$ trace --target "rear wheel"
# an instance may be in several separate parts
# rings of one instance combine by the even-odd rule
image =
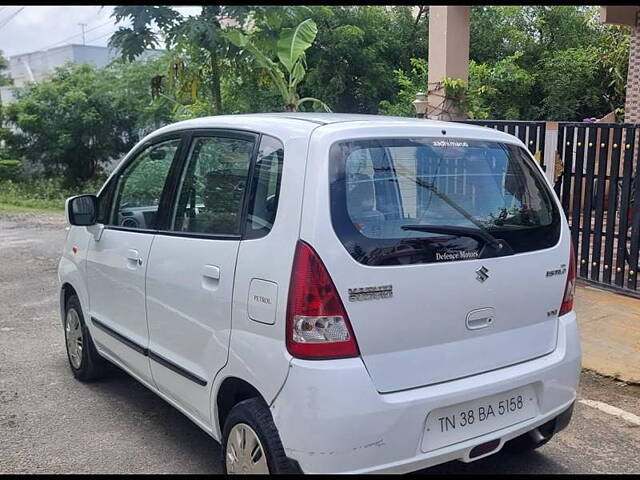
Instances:
[[[225,422],[222,449],[224,457],[223,461],[226,474],[266,474],[301,473],[299,467],[286,456],[275,425],[268,407],[261,398],[253,398],[240,402],[232,408]]]
[[[74,376],[79,380],[85,382],[95,381],[104,375],[106,365],[106,361],[97,353],[89,332],[84,320],[79,300],[76,295],[71,295],[66,303],[65,310],[65,321],[64,326],[66,350],[70,366]]]

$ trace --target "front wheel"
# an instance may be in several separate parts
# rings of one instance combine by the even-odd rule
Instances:
[[[79,300],[76,295],[73,295],[66,301],[64,329],[67,354],[70,366],[74,376],[79,380],[86,382],[94,381],[100,378],[104,375],[106,361],[98,354],[94,345],[87,327],[84,321],[83,315]]]
[[[266,474],[301,473],[299,468],[295,462],[287,458],[269,409],[263,400],[259,398],[253,398],[240,402],[232,408],[225,422],[223,436],[222,449],[224,457],[223,462],[226,474]]]

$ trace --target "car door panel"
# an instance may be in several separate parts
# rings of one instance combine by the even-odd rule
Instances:
[[[203,421],[210,421],[209,389],[196,380],[201,379],[210,387],[214,376],[226,361],[231,324],[231,301],[233,290],[234,271],[239,241],[193,238],[157,235],[150,256],[147,274],[147,306],[149,319],[150,351],[182,369],[178,371],[152,359],[151,366],[154,379],[161,392],[173,398]],[[219,279],[210,278],[216,268]],[[215,265],[215,269],[205,268]]]
[[[91,236],[87,258],[87,280],[90,293],[90,314],[94,328],[94,338],[101,348],[106,348],[112,356],[115,356],[131,370],[148,382],[152,380],[147,358],[138,351],[118,338],[114,333],[119,334],[145,350],[148,345],[148,336],[145,305],[145,276],[146,262],[154,235],[143,233],[106,229],[98,242]],[[139,252],[142,264],[133,264],[127,257],[131,246]]]
[[[152,375],[159,390],[201,421],[211,424],[210,392],[215,374],[226,364],[230,337],[233,287],[236,261],[240,240],[240,222],[243,217],[244,192],[249,172],[256,136],[252,134],[195,132],[174,195],[172,214],[167,219],[167,225],[155,238],[151,251],[146,279],[148,327],[150,340],[149,351]]]
[[[156,215],[161,211],[160,205],[167,188],[170,169],[180,154],[181,136],[167,139],[160,139],[152,144],[144,145],[127,160],[111,179],[101,195],[99,217],[104,226],[99,235],[91,235],[87,255],[87,277],[91,331],[98,348],[105,352],[147,383],[153,384],[148,355],[149,336],[147,322],[145,277],[151,246],[154,240]],[[131,210],[135,208],[148,212],[144,219],[135,223],[122,223],[122,214]]]

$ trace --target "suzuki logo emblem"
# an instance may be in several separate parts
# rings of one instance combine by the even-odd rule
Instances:
[[[485,267],[483,265],[480,269],[476,270],[476,278],[479,282],[483,283],[485,281],[489,278],[488,271],[489,270]]]

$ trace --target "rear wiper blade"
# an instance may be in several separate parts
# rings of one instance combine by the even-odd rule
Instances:
[[[418,185],[426,188],[435,194],[474,225],[478,228],[463,227],[448,225],[428,225],[429,229],[435,227],[442,229],[447,227],[448,233],[442,230],[439,232],[429,230],[435,233],[441,233],[464,234],[473,238],[480,238],[483,240],[496,251],[502,251],[502,254],[513,253],[511,247],[503,240],[499,240],[494,237],[483,224],[461,206],[444,193],[439,190],[435,185],[415,177],[414,181]],[[422,229],[426,225],[410,225],[406,227],[417,227],[412,230]],[[410,230],[410,228],[406,228],[405,230]],[[508,248],[503,250],[504,246]]]
[[[436,233],[454,235],[460,235],[482,240],[496,250],[501,250],[505,244],[496,238],[487,231],[483,229],[452,225],[435,225],[413,224],[400,226],[404,230],[419,231],[429,233]]]

